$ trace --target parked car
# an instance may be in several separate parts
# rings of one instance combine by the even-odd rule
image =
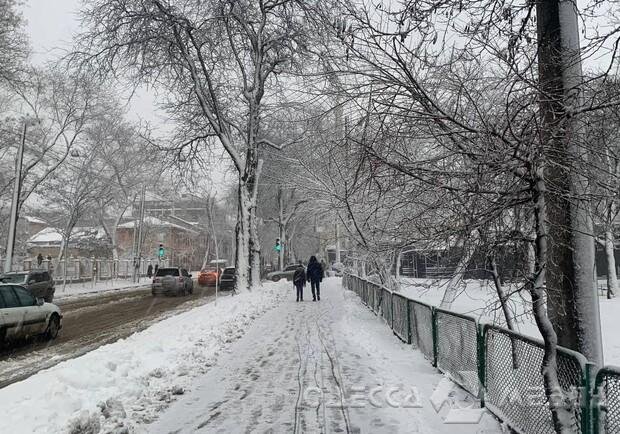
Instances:
[[[0,276],[0,282],[10,284],[17,284],[24,287],[36,298],[43,298],[47,303],[51,303],[54,297],[55,291],[54,281],[47,270],[29,270],[31,271],[5,273]]]
[[[202,286],[215,286],[218,279],[221,274],[222,270],[214,267],[207,267],[199,272],[198,277],[198,284]]]
[[[276,282],[284,278],[285,278],[289,281],[292,281],[294,273],[298,266],[299,265],[293,264],[294,265],[289,265],[285,267],[283,271],[275,271],[267,274],[267,279]]]
[[[187,272],[187,270],[179,267],[169,267],[165,268],[159,268],[152,281],[152,295],[165,295],[169,294],[176,295],[184,295],[193,293],[193,284],[192,275]]]
[[[228,267],[223,270],[220,279],[220,289],[225,290],[230,290],[234,289],[236,281],[235,272],[235,267]]]
[[[50,339],[55,339],[62,327],[62,315],[58,306],[50,303],[45,303],[43,299],[34,297],[24,286],[9,284],[0,284],[0,341],[12,340],[40,335],[44,335]]]

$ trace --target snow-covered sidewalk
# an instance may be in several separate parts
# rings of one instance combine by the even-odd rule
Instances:
[[[446,424],[444,420],[449,408],[430,404],[438,385],[444,388],[446,381],[420,353],[396,339],[385,324],[361,304],[356,294],[342,289],[339,279],[331,278],[324,281],[321,301],[313,303],[307,287],[304,303],[295,303],[292,287],[287,292],[288,300],[256,321],[246,335],[227,349],[216,365],[195,381],[192,391],[179,399],[151,425],[141,427],[139,432],[158,433],[239,433],[250,432],[305,433],[348,432],[355,433],[447,433],[502,432],[496,420],[482,411],[482,420],[477,424]],[[467,396],[460,390],[445,395],[467,406]]]
[[[222,296],[216,303],[210,303],[161,321],[143,331],[109,345],[103,346],[81,357],[66,361],[15,384],[0,389],[0,401],[2,409],[0,420],[0,433],[113,433],[134,432],[136,428],[156,419],[159,412],[187,390],[191,390],[195,381],[217,363],[223,351],[239,339],[257,318],[280,303],[286,296],[289,285],[282,283],[265,283],[263,288],[235,296]]]

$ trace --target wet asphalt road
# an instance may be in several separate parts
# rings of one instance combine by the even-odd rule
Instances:
[[[50,342],[40,338],[6,345],[0,349],[0,388],[24,379],[43,369],[48,368],[63,361],[79,356],[95,349],[100,346],[128,336],[160,320],[209,302],[214,298],[215,287],[201,287],[195,283],[193,295],[172,297],[168,296],[152,297],[149,286],[132,290],[106,293],[96,296],[91,295],[65,301],[57,300],[63,315],[63,327],[58,338]]]

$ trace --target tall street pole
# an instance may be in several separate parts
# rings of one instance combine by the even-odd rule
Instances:
[[[21,142],[19,146],[16,158],[15,180],[13,190],[13,196],[11,205],[9,229],[7,243],[6,254],[4,268],[4,272],[10,272],[12,268],[12,262],[15,243],[19,204],[19,199],[21,191],[21,179],[25,142],[27,127],[27,121],[24,121]]]

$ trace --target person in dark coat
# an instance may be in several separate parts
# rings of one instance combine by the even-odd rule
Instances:
[[[307,279],[311,284],[311,289],[314,302],[315,301],[320,300],[320,283],[324,277],[324,273],[323,268],[315,256],[311,256],[308,264],[307,271]]]
[[[43,260],[44,259],[41,253],[39,253],[37,257],[37,263],[39,268],[41,267]]]
[[[299,264],[293,275],[293,283],[296,289],[296,293],[297,297],[296,302],[303,301],[303,289],[306,283],[306,273],[301,261],[299,261]]]
[[[150,278],[152,277],[153,273],[153,268],[152,264],[149,264],[147,268],[147,277]]]

